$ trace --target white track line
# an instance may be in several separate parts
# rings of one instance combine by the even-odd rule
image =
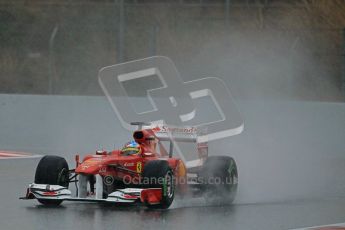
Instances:
[[[345,223],[337,223],[339,224],[334,224],[318,226],[306,227],[306,228],[290,229],[291,230],[345,230]]]
[[[36,158],[41,156],[39,155],[34,155],[27,153],[14,151],[0,150],[0,160],[5,159],[13,159],[22,158],[20,159],[27,158]]]

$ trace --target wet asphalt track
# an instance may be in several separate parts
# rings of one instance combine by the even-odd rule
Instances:
[[[240,230],[263,229],[267,230],[274,229],[290,229],[300,227],[345,222],[345,199],[297,201],[286,203],[238,204],[222,207],[211,207],[201,206],[202,199],[177,200],[169,210],[155,211],[149,210],[144,207],[117,207],[92,203],[82,203],[64,202],[62,206],[57,208],[48,208],[38,204],[35,200],[24,201],[17,198],[25,193],[25,184],[33,180],[34,170],[39,159],[21,159],[13,160],[0,160],[1,203],[0,208],[0,229],[24,229],[28,230],[51,229],[208,229],[236,229]]]
[[[214,153],[228,145],[239,166],[239,185],[238,204],[224,207],[205,207],[202,199],[176,200],[168,211],[152,211],[142,207],[115,207],[107,205],[65,202],[58,208],[46,208],[34,200],[25,201],[17,199],[25,194],[26,186],[33,181],[35,169],[39,159],[16,159],[0,160],[0,230],[17,229],[33,230],[48,229],[188,229],[208,230],[221,229],[246,230],[264,230],[289,229],[345,222],[345,157],[344,152],[345,108],[342,104],[328,103],[243,103],[241,108],[246,120],[246,129],[244,133],[225,142],[218,142],[211,146]],[[104,98],[89,97],[56,97],[0,95],[0,147],[5,150],[24,151],[41,154],[45,153],[49,154],[64,153],[72,168],[73,153],[86,153],[101,147],[107,149],[114,147],[113,143],[125,143],[130,133],[118,132],[120,126]]]

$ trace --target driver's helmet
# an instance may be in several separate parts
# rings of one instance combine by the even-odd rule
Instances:
[[[134,141],[131,141],[126,144],[125,145],[122,149],[121,151],[121,155],[126,155],[126,156],[139,154],[141,153],[141,149],[139,144],[138,143]]]

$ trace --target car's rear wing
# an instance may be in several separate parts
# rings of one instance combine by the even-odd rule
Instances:
[[[198,141],[197,128],[195,127],[176,127],[165,125],[153,125],[153,127],[151,127],[152,130],[155,134],[158,139],[162,141],[168,141],[172,140],[178,142],[193,142],[197,143]]]
[[[160,141],[170,141],[171,143],[176,142],[184,142],[195,143],[197,148],[197,152],[199,160],[203,160],[207,158],[208,154],[208,145],[207,140],[206,142],[204,137],[202,143],[201,141],[198,137],[198,134],[204,134],[201,132],[195,127],[178,127],[167,125],[163,125],[165,124],[159,125],[155,124],[150,127]],[[169,150],[169,154],[171,157],[173,145],[171,145]]]
[[[138,127],[138,130],[142,130],[143,128],[152,130],[156,136],[160,141],[169,141],[173,140],[179,142],[198,142],[197,128],[195,127],[179,127],[163,124],[158,124],[147,122],[131,122],[131,125],[134,125]]]

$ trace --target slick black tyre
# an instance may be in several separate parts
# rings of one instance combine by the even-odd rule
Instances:
[[[169,208],[172,203],[174,199],[175,193],[175,188],[173,171],[169,166],[167,161],[161,160],[156,160],[154,161],[150,161],[146,163],[142,174],[143,178],[144,187],[158,188],[162,188],[162,201],[158,204],[147,204],[147,207],[154,209],[165,209]]]
[[[40,160],[36,169],[35,178],[34,182],[37,184],[41,184],[58,185],[68,188],[69,184],[69,169],[67,161],[62,157],[50,155],[46,155]],[[53,206],[57,206],[61,204],[63,200],[55,200],[41,199],[37,199],[41,204]]]
[[[238,180],[238,174],[236,162],[235,163],[234,159],[228,156],[212,156],[207,158],[199,174],[199,179],[202,185],[203,194],[207,203],[211,205],[227,205],[232,203],[235,198],[237,192]]]

